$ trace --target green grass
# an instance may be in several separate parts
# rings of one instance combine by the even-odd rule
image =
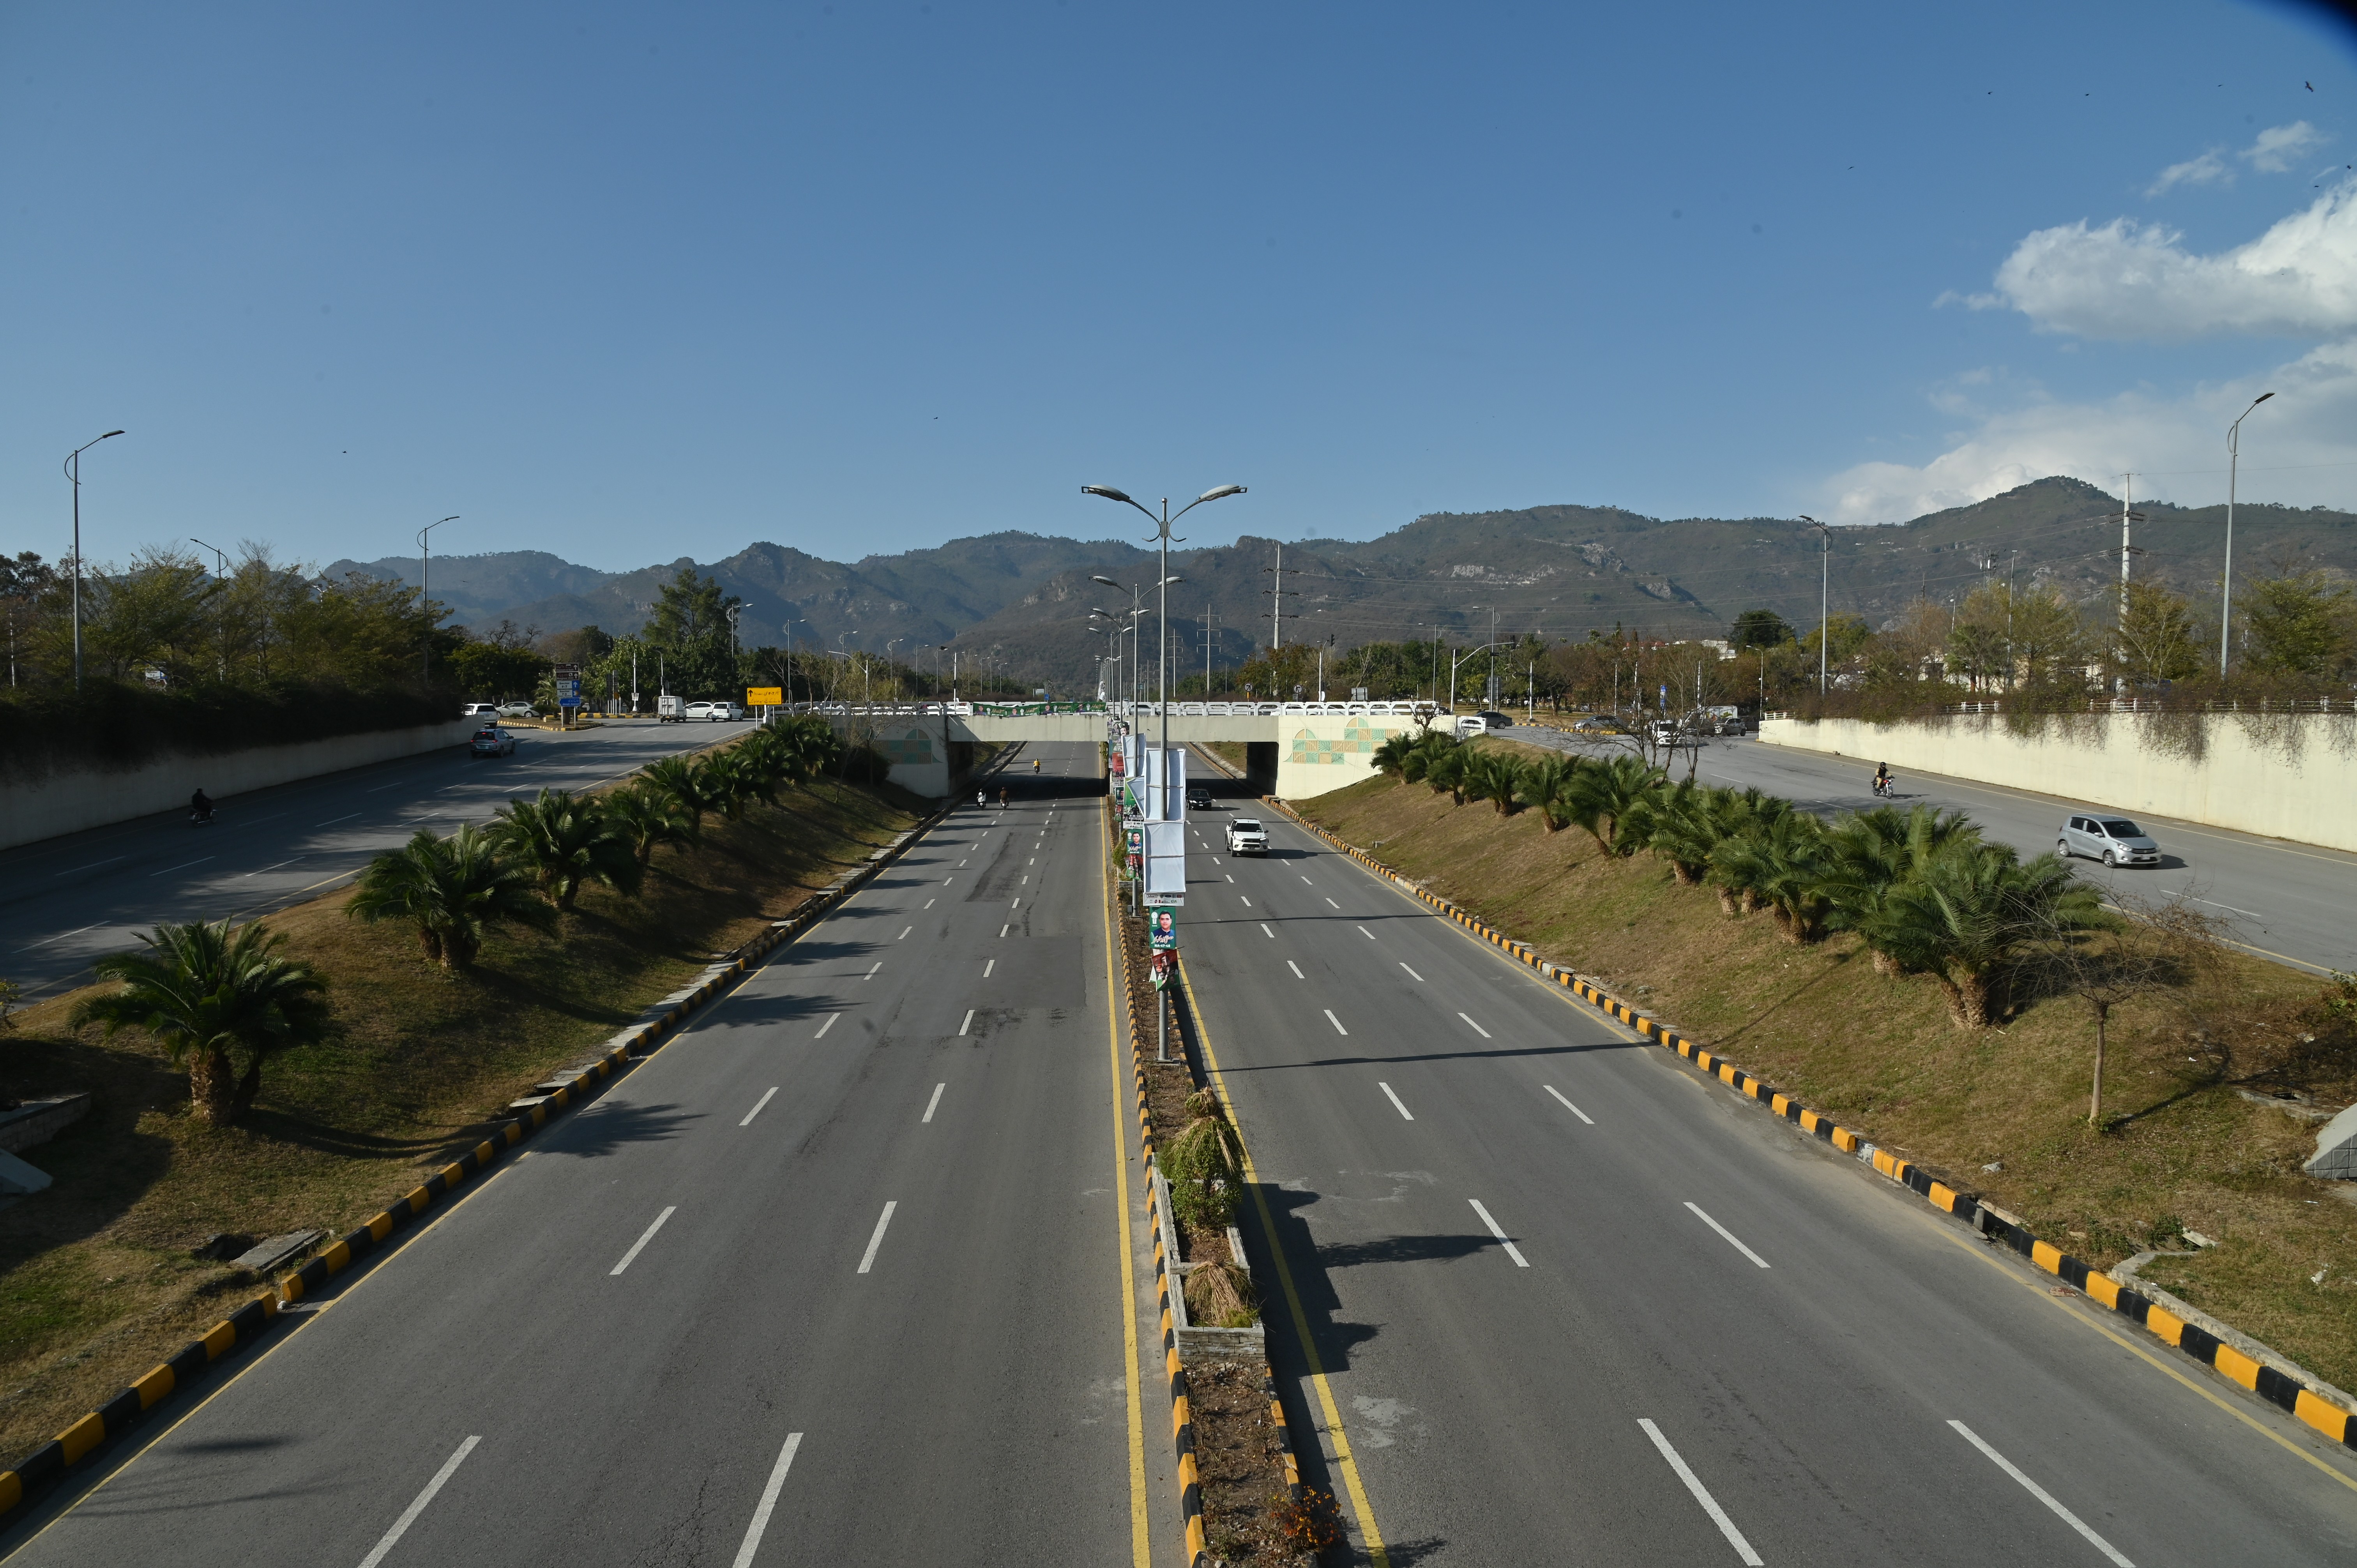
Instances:
[[[140,1035],[68,1030],[70,994],[25,1011],[0,1041],[0,1079],[15,1096],[92,1090],[91,1115],[29,1155],[57,1185],[6,1211],[0,1244],[0,1466],[31,1449],[257,1292],[261,1282],[189,1255],[210,1234],[350,1230],[479,1137],[508,1101],[553,1069],[584,1058],[658,999],[913,823],[911,802],[826,784],[729,823],[711,819],[702,850],[658,852],[641,897],[631,901],[593,887],[557,931],[495,934],[474,973],[449,976],[425,963],[411,927],[349,920],[339,893],[266,920],[330,979],[337,1026],[328,1042],[272,1062],[255,1109],[235,1128],[210,1129],[188,1115],[187,1082]]]
[[[2222,1240],[2216,1252],[2159,1263],[2149,1277],[2343,1388],[2357,1385],[2357,1209],[2298,1169],[2314,1149],[2313,1127],[2237,1096],[2235,1080],[2276,1069],[2319,993],[2315,980],[2259,960],[2230,953],[2213,984],[2125,1006],[2114,1014],[2104,1131],[2086,1123],[2093,1028],[2084,1004],[2062,996],[2033,1000],[2002,1026],[1970,1035],[1955,1030],[1930,981],[1882,977],[1848,937],[1805,948],[1783,942],[1764,914],[1730,921],[1707,888],[1680,887],[1652,858],[1607,859],[1577,828],[1548,835],[1534,811],[1501,817],[1486,802],[1452,807],[1447,795],[1379,778],[1301,804],[1305,815],[1487,920],[1883,1146],[2023,1216],[2039,1234],[2094,1264],[2112,1266],[2177,1221]],[[2346,1059],[2308,1083],[2323,1104],[2346,1104],[2357,1091]],[[2230,1051],[2222,1069],[2195,1031]]]

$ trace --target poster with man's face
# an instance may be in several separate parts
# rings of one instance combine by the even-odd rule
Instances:
[[[1151,947],[1156,951],[1174,950],[1176,945],[1175,918],[1169,910],[1157,910],[1152,914],[1150,921]]]

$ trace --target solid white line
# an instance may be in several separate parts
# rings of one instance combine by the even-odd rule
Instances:
[[[1348,1036],[1348,1030],[1341,1024],[1330,1008],[1322,1010],[1339,1034]]]
[[[1468,1199],[1495,1238],[1500,1240],[1505,1251],[1518,1266],[1527,1268],[1530,1264],[1479,1199]]]
[[[869,1272],[897,1205],[897,1199],[886,1203],[856,1272],[862,1275]]]
[[[866,974],[860,977],[863,981],[873,977],[881,969],[881,961],[877,961]]]
[[[732,1568],[749,1568],[804,1434],[796,1431],[789,1434],[762,1493]]]
[[[1730,1519],[1716,1501],[1691,1469],[1651,1420],[1641,1418],[1639,1423],[1697,1501],[1717,1526],[1749,1568],[1761,1568],[1763,1562]]]
[[[779,1090],[777,1087],[772,1087],[766,1091],[740,1122],[740,1127],[748,1125],[770,1101]]]
[[[944,1082],[937,1083],[921,1119],[922,1123],[930,1123],[932,1119],[946,1086]]]
[[[1271,940],[1275,940],[1275,934],[1272,929],[1265,922],[1259,922],[1262,929]]]
[[[1421,984],[1425,979],[1404,961],[1400,965],[1412,978]]]
[[[822,1038],[841,1015],[834,1014],[827,1015],[826,1020],[819,1028],[813,1036],[813,1039]]]
[[[2133,1563],[2082,1520],[2062,1504],[1960,1421],[1949,1420],[1948,1424],[2120,1568],[2134,1568]]]
[[[196,860],[153,873],[148,874],[151,877],[165,875],[207,862],[217,857],[210,855]]]
[[[996,959],[986,961],[984,979],[989,978],[995,967]]]
[[[1331,908],[1335,908],[1339,913],[1339,905],[1329,897],[1325,899]]]
[[[282,867],[295,863],[295,859],[303,858],[299,856],[293,859],[287,860],[244,874],[248,877]]]
[[[913,926],[906,929],[895,939],[898,940],[904,940],[913,929]]]
[[[1460,1011],[1457,1015],[1485,1039],[1492,1037],[1490,1033],[1467,1015]]]
[[[374,1568],[378,1565],[480,1441],[480,1435],[469,1435],[461,1444],[360,1563],[360,1568]]]
[[[1590,1125],[1594,1124],[1593,1119],[1551,1086],[1543,1086],[1548,1093],[1580,1118],[1582,1122]]]
[[[614,1267],[609,1272],[609,1275],[617,1276],[622,1273],[663,1225],[675,1210],[676,1205],[665,1208]]]
[[[966,1036],[975,1009],[969,1008],[966,1012],[957,1033],[959,1036]]]
[[[1728,1242],[1761,1269],[1770,1268],[1770,1263],[1738,1239],[1734,1234],[1694,1203],[1687,1201],[1684,1206],[1700,1218]]]
[[[1290,960],[1286,960],[1287,966],[1295,975],[1297,979],[1306,979],[1306,975],[1300,971],[1296,963]]]
[[[1367,930],[1363,926],[1359,926],[1355,928],[1360,929],[1361,934],[1369,938],[1369,940],[1375,940],[1372,932]]]
[[[1379,1087],[1385,1094],[1405,1120],[1412,1122],[1415,1119],[1388,1083],[1379,1081]]]
[[[105,860],[66,871],[53,874],[53,877],[59,877],[76,875],[118,862],[128,857],[124,855],[117,855]]]

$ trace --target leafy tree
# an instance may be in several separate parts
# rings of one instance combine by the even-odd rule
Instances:
[[[550,667],[549,660],[529,648],[508,646],[493,641],[468,639],[447,659],[447,666],[466,693],[478,699],[505,701],[529,699]]]
[[[534,801],[512,801],[501,810],[491,831],[502,850],[532,873],[542,894],[560,911],[570,912],[585,882],[597,880],[626,894],[636,893],[642,867],[628,836],[608,820],[602,802],[593,797],[577,797],[567,791],[544,788]]]
[[[1830,903],[1829,926],[1856,932],[1871,953],[1878,972],[1894,976],[1905,972],[1906,940],[1888,929],[1892,894],[1920,874],[1932,856],[1956,845],[1978,841],[1979,831],[1960,810],[1943,813],[1920,802],[1904,813],[1889,805],[1839,818],[1824,835],[1825,870],[1822,888]]]
[[[2347,585],[2329,581],[2321,571],[2311,570],[2264,578],[2248,585],[2238,599],[2248,637],[2248,663],[2258,673],[2319,678],[2334,677],[2349,664],[2352,645],[2352,616],[2357,610]]]
[[[2122,675],[2136,682],[2173,682],[2200,673],[2205,666],[2190,607],[2186,597],[2156,582],[2138,580],[2127,585],[2121,623],[2115,635],[2115,665]]]
[[[659,599],[642,634],[647,641],[663,652],[665,678],[673,691],[699,697],[738,696],[737,661],[732,652],[728,611],[742,605],[742,599],[724,593],[716,580],[700,577],[692,565],[683,565],[673,581],[659,587]]]
[[[1957,1028],[1970,1030],[1986,1026],[2010,970],[2034,940],[2051,940],[2057,934],[2098,929],[2107,922],[2098,889],[2079,881],[2061,859],[2050,852],[2024,864],[2009,846],[1968,841],[1931,854],[1916,875],[1892,890],[1877,930],[1903,969],[1930,975],[1943,991]]]
[[[488,832],[468,823],[447,840],[421,828],[402,849],[380,854],[362,870],[346,914],[371,923],[390,918],[414,921],[426,957],[449,972],[470,968],[490,927],[504,920],[543,929],[554,918],[551,907],[534,895],[531,872],[504,859],[499,841]]]
[[[159,925],[153,933],[140,933],[150,952],[112,954],[96,960],[92,969],[102,980],[119,983],[119,988],[88,996],[72,1010],[71,1024],[102,1023],[108,1037],[125,1026],[143,1029],[163,1046],[173,1062],[188,1068],[192,1107],[199,1119],[216,1126],[231,1125],[253,1105],[268,1057],[325,1037],[329,1026],[325,981],[307,966],[278,952],[285,940],[258,922],[235,929],[224,921]]]
[[[1729,628],[1728,639],[1733,647],[1742,650],[1775,647],[1796,640],[1792,628],[1779,615],[1770,609],[1756,608],[1742,612]]]

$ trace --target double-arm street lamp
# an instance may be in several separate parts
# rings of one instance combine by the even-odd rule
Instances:
[[[1170,524],[1196,506],[1230,496],[1246,493],[1246,487],[1230,483],[1204,492],[1175,514],[1170,513],[1168,498],[1162,499],[1159,516],[1118,489],[1101,486],[1082,486],[1082,492],[1132,506],[1157,523],[1160,546],[1159,629],[1157,658],[1157,688],[1161,716],[1161,747],[1167,754],[1168,735],[1168,585],[1178,580],[1168,575],[1168,546],[1171,542]],[[1164,778],[1165,809],[1167,814],[1168,773]]]
[[[2235,502],[2239,449],[2239,425],[2257,406],[2274,395],[2271,392],[2260,395],[2229,428],[2230,490],[2226,526],[2224,564],[2222,575],[2221,647],[2219,673],[2222,681],[2226,677],[2228,659],[2228,637],[2231,621],[2232,532]]]
[[[78,695],[82,688],[83,661],[81,629],[81,604],[82,553],[81,548],[79,519],[79,457],[81,452],[105,440],[126,433],[119,429],[111,431],[74,450],[65,461],[64,471],[71,485],[73,548],[72,573],[73,664],[75,690]]]

